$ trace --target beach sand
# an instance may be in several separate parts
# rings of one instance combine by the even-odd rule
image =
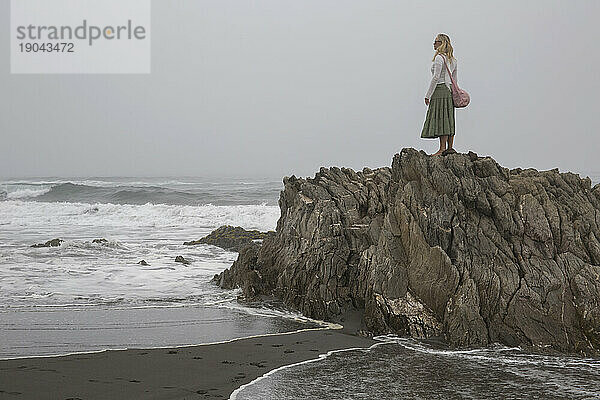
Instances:
[[[321,354],[334,350],[360,347],[365,349],[376,342],[370,339],[348,334],[343,331],[326,329],[241,339],[223,343],[173,348],[113,350],[104,352],[51,357],[27,358],[0,361],[0,399],[61,399],[226,399],[237,388],[279,367],[317,358]]]

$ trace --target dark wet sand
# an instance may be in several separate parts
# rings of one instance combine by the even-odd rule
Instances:
[[[227,399],[235,389],[276,368],[314,358],[329,351],[354,347],[369,347],[375,341],[334,330],[320,330],[244,339],[218,344],[167,349],[135,349],[43,358],[32,358],[0,361],[0,399],[50,399],[55,400],[80,399]]]

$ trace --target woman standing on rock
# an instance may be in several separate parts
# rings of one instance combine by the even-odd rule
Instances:
[[[438,34],[434,41],[433,45],[435,52],[432,64],[431,71],[433,76],[428,90],[425,97],[425,103],[428,107],[421,135],[422,138],[439,138],[440,142],[439,150],[432,156],[451,154],[456,152],[453,148],[453,144],[455,132],[455,110],[452,95],[452,83],[444,62],[450,71],[455,82],[457,81],[457,62],[453,55],[453,48],[451,44],[450,39],[446,34]]]

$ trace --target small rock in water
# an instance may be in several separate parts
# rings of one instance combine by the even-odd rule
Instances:
[[[185,259],[185,258],[181,256],[177,256],[175,259],[175,263],[176,262],[182,263],[188,265],[186,264],[190,264],[190,261]]]
[[[239,252],[245,246],[256,241],[262,242],[264,238],[274,234],[274,232],[262,232],[255,230],[246,230],[238,226],[224,225],[213,231],[208,235],[198,240],[185,242],[182,244],[187,245],[209,244],[220,247],[227,250]]]
[[[56,247],[60,246],[63,241],[64,243],[64,240],[56,238],[48,241],[44,243],[40,243],[31,245],[31,247],[35,248],[48,247]]]
[[[102,238],[98,239],[95,239],[91,242],[94,243],[100,244],[104,244],[108,243],[108,240],[103,238]]]
[[[149,266],[149,265],[146,261],[142,259],[142,260],[137,263],[138,264],[144,266]]]

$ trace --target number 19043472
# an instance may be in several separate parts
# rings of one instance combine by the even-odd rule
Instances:
[[[51,52],[64,53],[74,53],[74,43],[65,42],[59,43],[37,43],[19,43],[19,48],[21,52],[26,52],[28,53],[33,52],[35,53],[40,52],[53,53]]]

